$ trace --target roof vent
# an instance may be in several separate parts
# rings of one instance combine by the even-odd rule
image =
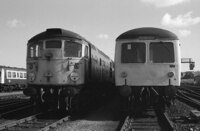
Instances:
[[[58,34],[62,34],[62,30],[59,28],[50,28],[52,29],[48,29],[46,30],[47,34],[52,35]]]

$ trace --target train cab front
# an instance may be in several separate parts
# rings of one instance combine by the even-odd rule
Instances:
[[[85,71],[88,59],[87,60],[88,50],[88,45],[84,44],[82,40],[77,39],[65,38],[49,38],[47,39],[43,39],[29,43],[28,42],[27,55],[27,71],[28,77],[27,81],[28,89],[24,90],[24,94],[30,96],[36,100],[36,104],[47,103],[57,108],[64,108],[68,110],[72,105],[72,101],[74,97],[78,95],[83,87],[85,80]]]

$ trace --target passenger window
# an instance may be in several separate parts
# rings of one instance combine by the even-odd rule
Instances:
[[[19,72],[17,72],[17,78],[19,78]]]
[[[174,50],[173,43],[169,42],[153,42],[151,43],[150,44],[150,61],[154,63],[173,63],[174,61]]]
[[[13,76],[11,77],[16,78],[16,72],[12,72],[12,73]]]
[[[24,78],[26,78],[26,73],[24,73]]]
[[[23,78],[23,73],[20,73],[20,78]]]
[[[145,43],[133,42],[135,43],[124,43],[122,44],[121,53],[121,62],[124,63],[144,63],[146,60],[146,48]]]
[[[7,75],[8,78],[11,78],[11,72],[8,72]]]

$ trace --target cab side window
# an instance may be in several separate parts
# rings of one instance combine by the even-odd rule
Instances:
[[[85,51],[84,51],[86,59],[87,58],[89,58],[88,46],[85,46]]]
[[[40,42],[37,42],[32,44],[28,46],[28,57],[30,58],[37,57],[41,57],[41,56],[43,49],[43,44],[40,40]]]

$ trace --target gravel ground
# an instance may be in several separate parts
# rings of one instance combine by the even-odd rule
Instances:
[[[112,121],[92,121],[82,120],[78,120],[80,121],[72,122],[68,123],[67,125],[63,125],[63,126],[57,129],[57,131],[115,131],[118,125],[118,122]]]
[[[110,102],[105,106],[98,110],[91,113],[86,117],[80,120],[80,119],[78,120],[67,122],[58,127],[55,131],[115,131],[117,128],[120,120],[119,111],[119,106],[117,98],[116,99]]]
[[[195,109],[181,102],[176,100],[176,105],[171,107],[167,109],[167,112],[172,121],[175,123],[174,126],[176,130],[177,131],[200,131],[200,121],[196,121],[195,119],[190,116],[190,111]]]
[[[13,99],[29,99],[30,97],[25,96],[21,91],[20,92],[16,92],[6,93],[0,93],[0,100]]]
[[[118,100],[114,100],[108,104],[104,107],[96,111],[95,111],[86,117],[85,118],[73,121],[67,122],[57,127],[54,131],[115,131],[118,127],[120,121],[120,117],[119,106]],[[193,108],[177,100],[176,100],[174,105],[167,109],[166,111],[170,118],[174,123],[175,130],[178,131],[200,131],[200,122],[196,121],[190,116],[190,111],[194,109]]]

